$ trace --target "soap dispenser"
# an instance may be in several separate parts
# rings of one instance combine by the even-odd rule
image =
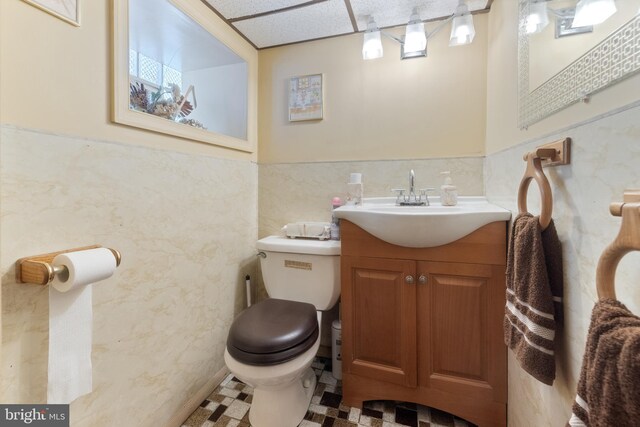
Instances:
[[[441,175],[445,176],[444,182],[441,187],[440,196],[441,204],[444,206],[455,206],[457,203],[457,187],[452,184],[452,180],[450,176],[450,171],[441,172]]]

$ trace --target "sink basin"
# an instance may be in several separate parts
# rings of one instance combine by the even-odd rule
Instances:
[[[457,206],[442,206],[438,197],[429,197],[432,206],[396,206],[394,197],[387,198],[365,198],[362,206],[343,206],[334,210],[336,217],[352,222],[374,236],[391,244],[408,247],[432,247],[444,245],[455,241],[492,222],[499,221],[508,221],[511,217],[511,212],[498,206],[488,203],[485,197],[459,197]]]

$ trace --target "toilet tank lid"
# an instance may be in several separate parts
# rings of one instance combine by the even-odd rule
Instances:
[[[281,236],[269,236],[258,241],[256,246],[258,250],[265,251],[293,253],[320,255],[331,255],[335,256],[340,255],[340,241],[330,240],[321,240],[297,238],[294,239]]]

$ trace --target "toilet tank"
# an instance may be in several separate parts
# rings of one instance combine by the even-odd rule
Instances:
[[[257,249],[267,255],[260,258],[260,263],[265,287],[270,297],[275,298],[309,303],[314,305],[318,310],[329,310],[335,305],[340,295],[340,242],[331,240],[292,239],[279,236],[270,236],[257,241]]]

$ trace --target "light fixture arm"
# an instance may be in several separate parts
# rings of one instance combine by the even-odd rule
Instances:
[[[425,32],[426,39],[428,39],[437,34],[443,28],[454,18],[455,14],[452,14],[443,20],[433,31],[429,32]],[[388,38],[393,40],[397,42],[402,45],[404,44],[404,39],[400,37],[397,37],[381,30],[380,29],[380,33]]]
[[[401,44],[405,43],[403,39],[392,35],[381,30],[380,29],[380,33],[388,38],[389,38]]]
[[[445,27],[445,25],[449,23],[455,16],[455,14],[452,14],[444,20],[432,31],[426,34],[427,38],[428,39],[435,35],[441,30]]]

